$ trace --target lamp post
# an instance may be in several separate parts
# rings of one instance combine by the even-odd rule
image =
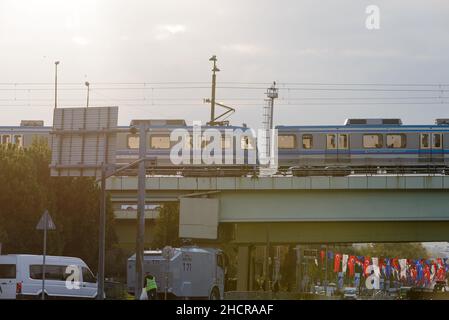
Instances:
[[[55,103],[54,107],[56,110],[57,106],[57,72],[58,66],[60,62],[59,61],[55,61],[55,99],[54,103]]]
[[[90,87],[90,83],[86,81],[85,84],[85,85],[87,88],[87,99],[86,106],[88,109],[89,105],[89,95]]]

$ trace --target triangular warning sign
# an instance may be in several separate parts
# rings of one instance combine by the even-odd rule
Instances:
[[[47,209],[45,211],[38,223],[36,227],[37,230],[44,230],[46,224],[46,229],[49,230],[55,230],[56,228],[56,227]]]

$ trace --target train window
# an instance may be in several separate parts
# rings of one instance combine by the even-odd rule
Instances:
[[[150,137],[150,148],[153,149],[169,149],[170,147],[170,137],[167,135],[165,135],[155,136],[154,135]]]
[[[405,148],[406,146],[406,135],[404,134],[387,134],[386,138],[387,148]]]
[[[442,148],[442,138],[441,133],[433,133],[432,136],[432,147],[435,148]]]
[[[139,135],[131,135],[131,134],[127,136],[127,145],[128,149],[138,149],[139,147]]]
[[[338,147],[340,149],[348,149],[349,141],[349,135],[347,134],[339,134]]]
[[[363,144],[364,148],[382,148],[383,144],[382,134],[366,134],[364,135],[363,136]]]
[[[430,146],[430,134],[426,133],[422,133],[420,136],[420,145],[421,149],[428,149]]]
[[[296,136],[294,135],[279,135],[278,138],[278,148],[281,149],[292,149],[296,148]]]
[[[311,149],[313,146],[313,136],[310,134],[303,134],[302,137],[302,145],[303,149]]]
[[[3,144],[7,144],[11,143],[11,136],[9,135],[2,135],[1,139],[1,143]]]
[[[23,147],[23,136],[21,135],[14,135],[14,144],[20,147]]]
[[[254,141],[252,137],[248,136],[243,136],[241,140],[241,148],[244,149],[254,149]]]
[[[335,134],[328,134],[326,136],[328,137],[326,139],[327,143],[327,149],[336,149],[337,147],[337,135]]]

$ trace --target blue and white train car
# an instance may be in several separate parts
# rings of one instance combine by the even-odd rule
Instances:
[[[380,170],[385,173],[446,173],[449,162],[449,119],[437,119],[434,125],[403,125],[401,119],[348,119],[343,126],[277,126],[280,170],[284,172],[290,171],[295,175],[305,176],[310,175],[347,175],[353,173],[376,173]]]

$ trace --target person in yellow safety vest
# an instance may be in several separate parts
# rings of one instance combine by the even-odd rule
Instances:
[[[147,274],[146,278],[145,276],[145,288],[148,296],[148,300],[156,300],[157,298],[157,284],[154,276],[150,274]]]

